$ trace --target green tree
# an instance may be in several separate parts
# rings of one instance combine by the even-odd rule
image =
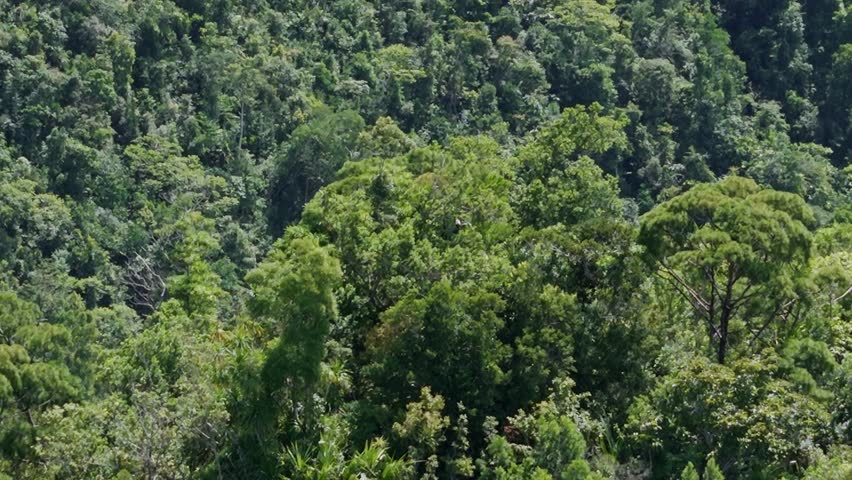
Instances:
[[[508,419],[508,425],[503,428],[504,436],[491,432],[482,458],[477,462],[480,473],[480,478],[492,480],[508,480],[513,478],[535,480],[561,479],[576,480],[598,480],[604,477],[591,469],[585,458],[587,444],[570,411],[563,410],[561,405],[551,399],[535,406],[531,414],[523,411]]]
[[[680,480],[700,480],[699,474],[692,463],[693,462],[689,462],[682,472],[680,476]]]
[[[517,153],[516,165],[519,188],[515,198],[518,210],[524,223],[538,228],[559,223],[569,225],[600,217],[620,216],[622,207],[617,196],[617,185],[615,179],[604,174],[596,162],[606,169],[617,170],[618,153],[627,146],[623,130],[627,120],[623,117],[604,116],[601,105],[595,104],[589,107],[566,108],[560,117],[535,134],[529,143]]]
[[[824,133],[826,142],[834,153],[834,161],[840,165],[849,164],[852,153],[852,122],[850,122],[850,110],[852,110],[852,96],[845,87],[852,77],[852,44],[845,44],[840,46],[833,56],[833,63],[827,81],[826,96],[827,100],[824,109],[824,114],[828,119]]]
[[[716,184],[700,185],[677,197],[660,205],[643,217],[639,240],[658,269],[658,274],[668,282],[688,301],[697,316],[705,323],[719,363],[724,363],[732,343],[731,332],[737,335],[734,345],[751,345],[774,323],[788,321],[793,307],[805,300],[801,282],[807,278],[811,239],[807,226],[813,223],[813,215],[802,199],[796,195],[759,188],[753,181],[731,175]]]
[[[716,462],[715,457],[711,457],[706,466],[704,471],[703,480],[724,480],[724,476],[720,468]]]
[[[625,426],[628,440],[631,446],[645,452],[655,464],[655,473],[662,476],[677,474],[686,462],[701,463],[711,454],[726,459],[726,473],[735,478],[778,476],[785,472],[793,473],[801,465],[807,465],[815,449],[824,446],[831,440],[829,404],[824,399],[801,390],[794,380],[779,357],[767,349],[763,355],[732,361],[724,366],[703,358],[690,359],[681,369],[664,376],[648,394],[639,396],[629,410],[629,419]],[[717,474],[708,464],[704,476]]]
[[[842,446],[838,445],[829,450],[828,454],[820,455],[816,462],[805,471],[803,478],[805,480],[841,480],[849,477],[852,473],[852,458],[848,446]]]
[[[527,29],[526,44],[544,68],[549,82],[562,107],[580,104],[589,105],[596,102],[608,107],[613,105],[617,97],[617,79],[626,69],[634,54],[629,41],[620,31],[620,20],[614,12],[615,1],[599,2],[584,0],[573,0],[566,2],[543,2],[534,4],[530,15],[538,20]]]
[[[167,285],[172,296],[181,300],[187,312],[204,322],[216,321],[217,308],[225,294],[221,287],[221,279],[206,260],[210,256],[220,250],[220,245],[213,233],[213,222],[197,212],[191,212],[176,223],[176,228],[182,232],[182,238],[174,250],[173,255],[181,260],[173,262],[186,264],[185,272],[169,278]]]
[[[470,409],[472,416],[478,419],[494,407],[499,388],[505,381],[504,363],[509,349],[497,337],[503,322],[499,315],[504,303],[496,294],[474,290],[470,293],[445,280],[436,283],[422,296],[413,292],[384,313],[379,324],[370,336],[368,347],[370,362],[364,371],[374,388],[374,401],[400,407],[401,400],[415,395],[421,386],[429,386],[453,404],[461,402]]]
[[[307,398],[312,387],[319,380],[320,364],[325,353],[325,343],[331,324],[336,319],[337,307],[333,292],[340,281],[341,275],[339,262],[312,235],[294,228],[285,238],[278,241],[266,260],[247,276],[247,282],[253,287],[254,297],[250,306],[251,312],[269,328],[280,333],[280,339],[276,347],[271,351],[264,369],[264,379],[270,392],[276,391],[286,384],[291,384],[291,388]]]
[[[279,336],[266,347],[260,362],[245,374],[250,378],[240,380],[247,390],[242,393],[250,404],[238,412],[247,449],[240,450],[244,467],[258,475],[269,475],[276,470],[274,458],[277,445],[276,434],[289,443],[317,437],[320,413],[316,395],[320,380],[330,327],[337,318],[337,307],[334,291],[341,279],[340,265],[329,249],[320,245],[316,237],[295,226],[274,245],[273,249],[262,263],[247,275],[246,280],[253,290],[249,310],[259,326]],[[249,383],[256,376],[258,383]]]
[[[275,156],[274,177],[270,184],[270,221],[276,231],[281,231],[289,223],[298,218],[304,204],[324,185],[332,181],[337,172],[347,160],[355,158],[355,150],[359,135],[364,128],[364,120],[356,113],[349,110],[338,113],[322,112],[315,118],[295,130],[290,139]]]
[[[74,347],[70,330],[63,325],[41,322],[42,314],[36,306],[19,298],[12,292],[0,292],[0,421],[0,451],[4,461],[0,466],[11,474],[18,472],[27,472],[33,467],[35,442],[40,432],[40,418],[46,409],[82,397],[84,384],[68,367],[73,364]]]

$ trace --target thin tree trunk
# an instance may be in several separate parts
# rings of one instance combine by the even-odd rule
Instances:
[[[724,364],[727,351],[728,343],[728,318],[724,315],[720,324],[719,333],[719,343],[717,353],[717,360],[719,364]]]

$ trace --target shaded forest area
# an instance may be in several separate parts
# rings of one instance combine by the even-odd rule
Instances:
[[[843,0],[0,0],[0,479],[484,479],[488,480],[725,479],[852,479],[852,16]]]

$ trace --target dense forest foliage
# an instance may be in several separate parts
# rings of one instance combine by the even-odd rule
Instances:
[[[832,0],[0,0],[0,479],[484,479],[488,480],[675,479],[852,479],[852,5]]]

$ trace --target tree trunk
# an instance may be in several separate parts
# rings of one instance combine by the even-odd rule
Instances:
[[[719,341],[717,353],[717,360],[719,364],[724,364],[728,346],[728,330],[730,313],[726,307],[723,311],[718,333],[719,335]]]

